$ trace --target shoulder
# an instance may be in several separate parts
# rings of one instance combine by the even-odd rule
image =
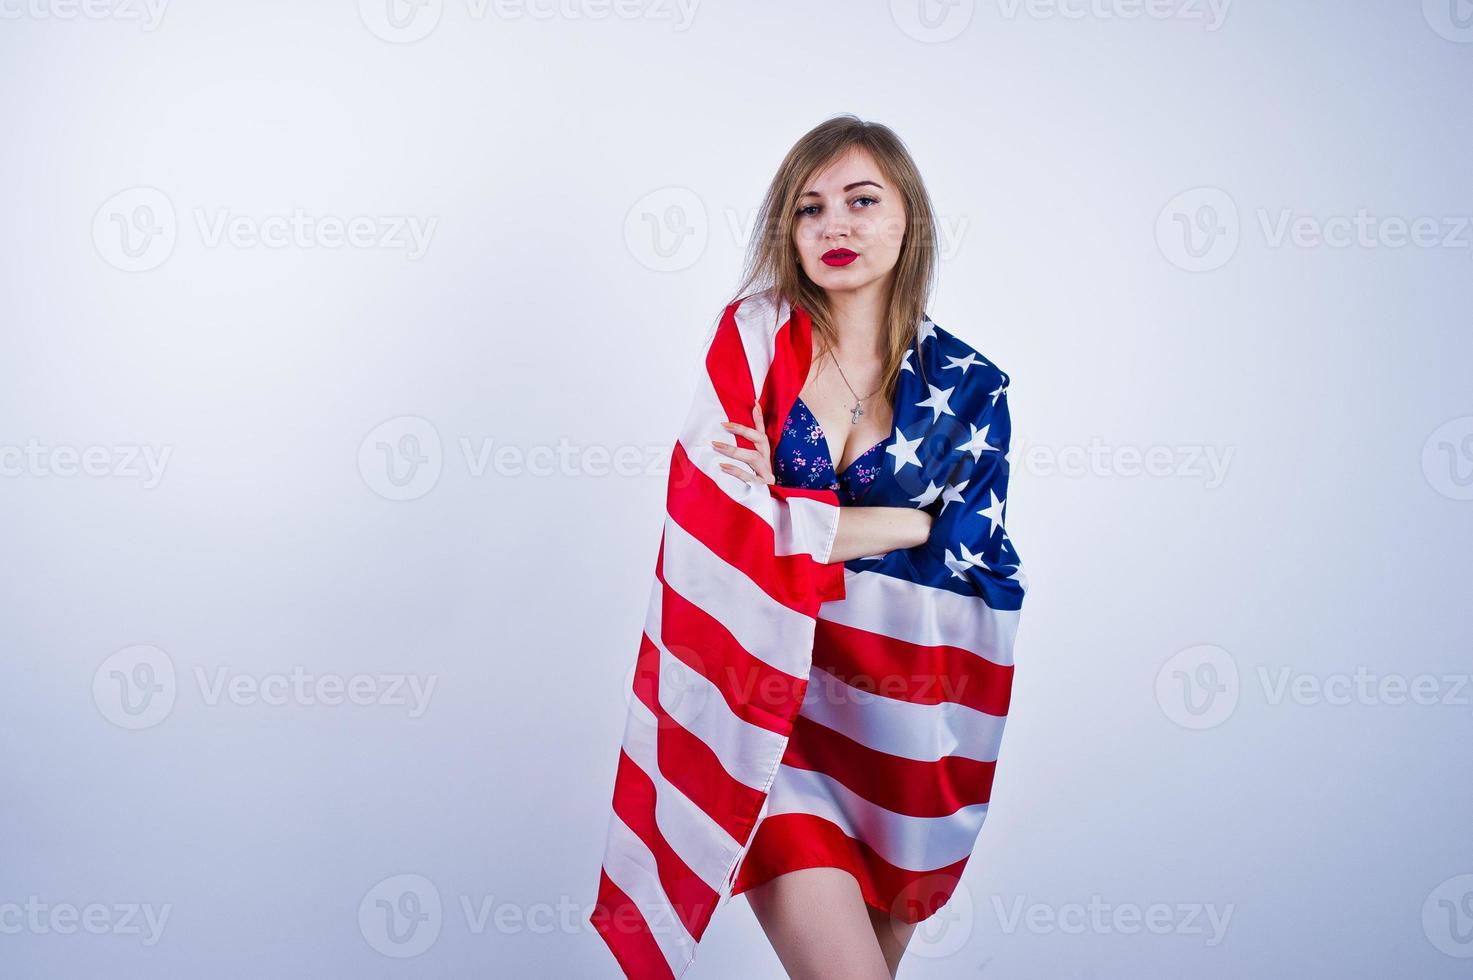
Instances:
[[[742,325],[770,324],[773,332],[786,320],[791,306],[779,293],[775,286],[771,286],[745,295],[729,302],[723,312],[723,319],[731,319]]]
[[[927,316],[923,317],[918,329],[917,338],[928,378],[932,383],[942,387],[956,387],[963,396],[991,395],[1007,388],[1011,379],[1009,374],[965,340],[937,324]]]

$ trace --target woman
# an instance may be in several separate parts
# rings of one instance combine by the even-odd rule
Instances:
[[[765,196],[743,288],[707,342],[705,375],[673,455],[667,515],[621,759],[599,901],[591,918],[630,977],[679,976],[688,965],[723,884],[747,899],[790,977],[891,979],[915,927],[952,898],[985,814],[1012,681],[1012,643],[1026,582],[1003,525],[1010,429],[1006,374],[923,314],[935,273],[934,216],[915,166],[893,131],[846,115],[828,120],[798,140]],[[721,429],[744,446],[708,436]]]

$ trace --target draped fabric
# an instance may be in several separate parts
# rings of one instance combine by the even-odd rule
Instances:
[[[924,507],[935,519],[926,544],[836,564],[829,561],[842,504],[834,490],[752,483],[724,471],[712,439],[752,448],[752,442],[720,427],[724,419],[750,426],[757,401],[773,447],[808,375],[814,348],[808,313],[768,290],[728,305],[707,341],[692,405],[672,451],[664,522],[618,762],[597,900],[589,919],[630,978],[678,977],[688,968],[714,911],[725,898],[789,868],[824,864],[848,868],[860,882],[867,902],[913,922],[933,914],[950,895],[984,820],[1012,678],[1012,649],[1026,578],[1004,526],[1010,429],[1006,374],[927,318],[920,322],[894,398],[895,427],[864,503]]]

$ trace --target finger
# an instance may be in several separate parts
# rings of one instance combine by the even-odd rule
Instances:
[[[721,454],[746,461],[750,463],[754,457],[760,456],[756,449],[746,449],[715,440],[711,440],[712,447]]]
[[[724,463],[719,464],[722,469],[739,477],[748,482],[757,482],[756,478],[751,474],[744,470],[732,464]]]
[[[728,421],[722,421],[722,426],[735,434],[743,436],[755,442],[763,433],[756,429],[736,423]]]

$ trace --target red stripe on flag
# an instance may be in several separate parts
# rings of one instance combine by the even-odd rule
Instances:
[[[751,654],[719,620],[675,591],[663,576],[663,546],[657,556],[656,575],[661,584],[661,641],[671,654],[712,683],[721,694],[731,712],[744,721],[779,734],[785,733],[802,702],[808,681],[778,669]]]
[[[943,817],[965,806],[988,803],[996,763],[948,755],[936,761],[918,761],[878,751],[802,715],[797,719],[782,764],[826,774],[868,801],[896,813],[919,817]]]
[[[725,492],[712,477],[694,464],[682,444],[677,441],[671,454],[668,516],[725,562],[739,570],[776,601],[811,618],[823,602],[844,596],[844,567],[842,563],[823,564],[809,554],[776,555],[775,529],[758,515]],[[825,489],[835,507],[839,506],[836,492]],[[801,494],[826,501],[828,497]]]
[[[675,976],[653,936],[642,911],[601,869],[598,896],[590,921],[599,935],[603,938],[627,977],[645,980],[674,980]]]
[[[653,854],[661,887],[688,932],[698,940],[719,902],[720,894],[701,880],[669,845],[657,825],[657,789],[655,783],[625,752],[621,751],[612,808]]]
[[[964,858],[948,866],[933,870],[910,870],[888,863],[870,846],[845,834],[839,826],[818,816],[801,813],[770,814],[760,824],[731,891],[733,896],[788,872],[811,867],[835,867],[849,871],[856,879],[866,903],[904,922],[918,922],[931,915],[950,899],[969,858]]]
[[[1005,716],[1009,708],[1014,667],[997,664],[963,648],[943,645],[922,645],[820,618],[816,624],[813,663],[859,690],[922,704],[958,703],[995,716]]]

